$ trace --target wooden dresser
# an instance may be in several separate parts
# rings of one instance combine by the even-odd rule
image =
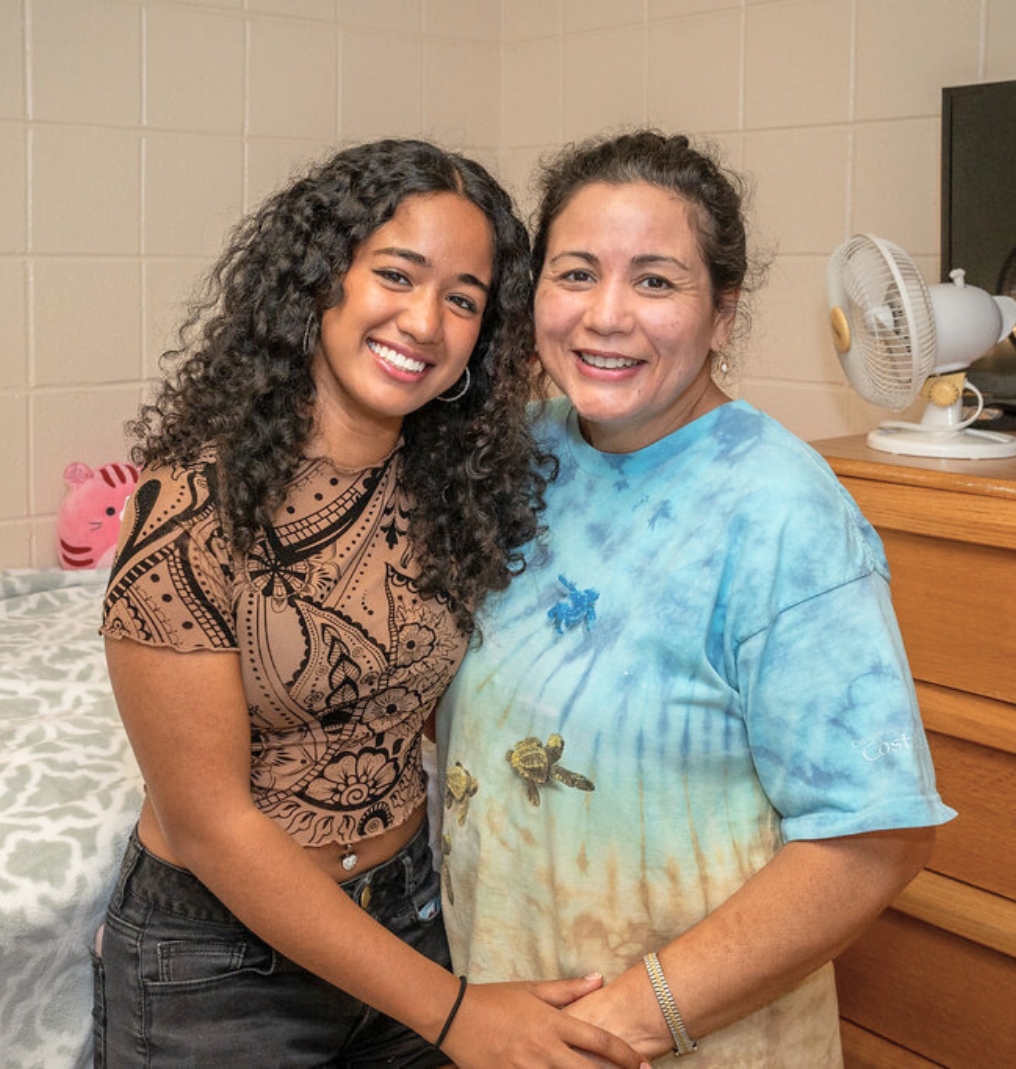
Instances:
[[[939,829],[932,863],[861,938],[836,961],[847,1069],[913,1069],[932,1066],[1011,1069],[1016,1066],[1016,460],[958,461],[904,457],[870,450],[860,436],[814,442],[883,538],[891,570],[893,598],[915,680],[942,798],[959,812],[958,818]]]

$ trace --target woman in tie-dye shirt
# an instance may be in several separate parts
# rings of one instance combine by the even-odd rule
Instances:
[[[608,983],[572,1006],[572,1013],[608,1028],[662,1065],[695,1049],[701,1066],[834,1066],[842,1063],[831,960],[926,863],[936,826],[955,814],[941,803],[889,594],[887,567],[880,540],[820,457],[766,416],[723,392],[724,357],[749,267],[737,180],[679,138],[641,132],[568,150],[546,170],[534,252],[537,342],[544,368],[565,396],[545,403],[536,424],[540,445],[559,457],[560,471],[548,497],[547,539],[531,548],[525,572],[481,614],[483,644],[473,648],[438,711],[446,807],[443,862],[445,915],[455,968],[480,981],[602,973]]]

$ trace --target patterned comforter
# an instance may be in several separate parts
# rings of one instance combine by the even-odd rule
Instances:
[[[141,779],[116,710],[106,672],[98,624],[107,571],[0,571],[0,1051],[3,1069],[59,1069],[91,1065],[91,943],[105,907],[124,844],[141,804]]]

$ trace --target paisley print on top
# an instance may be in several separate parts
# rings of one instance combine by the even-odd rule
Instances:
[[[230,555],[216,501],[216,467],[211,460],[194,467],[146,472],[125,522],[129,528],[114,569],[104,608],[104,634],[177,649],[238,651],[251,724],[252,792],[256,805],[303,845],[358,841],[399,824],[425,800],[426,781],[421,762],[421,727],[457,668],[467,643],[441,598],[421,598],[415,582],[418,571],[408,538],[408,501],[398,485],[398,451],[376,467],[345,473],[323,458],[304,462],[296,473],[274,523],[241,561]]]

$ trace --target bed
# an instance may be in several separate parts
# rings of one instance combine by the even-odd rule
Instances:
[[[115,876],[123,846],[140,808],[142,782],[113,701],[97,627],[107,571],[0,571],[0,1063],[6,1069],[74,1069],[91,1065],[91,945]]]

